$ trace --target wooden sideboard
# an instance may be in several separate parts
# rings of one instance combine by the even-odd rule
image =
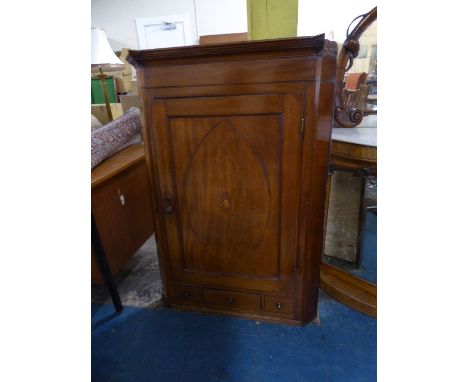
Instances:
[[[323,226],[336,68],[337,45],[321,36],[136,51],[130,51],[127,60],[136,67],[144,115],[144,139],[147,145],[147,165],[149,169],[158,245],[165,298],[169,305],[178,308],[245,316],[256,319],[300,324],[316,318],[320,265],[323,241]]]

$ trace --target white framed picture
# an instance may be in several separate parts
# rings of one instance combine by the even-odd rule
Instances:
[[[172,47],[190,45],[194,44],[191,31],[190,15],[186,14],[187,15],[168,15],[145,18],[139,18],[135,19],[140,49],[148,49]]]

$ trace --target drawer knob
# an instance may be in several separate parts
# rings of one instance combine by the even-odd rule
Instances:
[[[276,309],[281,309],[283,305],[282,304],[281,302],[278,302],[276,306],[278,308]]]
[[[186,291],[182,294],[186,297],[191,297],[192,296],[191,292],[187,291]]]
[[[227,303],[231,304],[234,303],[234,299],[231,297],[230,296],[227,300]]]
[[[120,202],[123,207],[125,204],[125,198],[123,194],[120,189],[118,189],[118,193]]]

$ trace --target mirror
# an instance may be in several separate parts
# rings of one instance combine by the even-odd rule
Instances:
[[[377,26],[375,9],[375,18],[365,26],[365,31],[359,34],[359,53],[349,59],[353,63],[344,74],[337,88],[341,93],[341,99],[336,98],[335,123],[332,132],[331,167],[328,188],[328,210],[323,262],[373,285],[377,286],[377,121]],[[359,20],[351,25],[350,30],[361,21]],[[338,57],[338,68],[340,68],[340,57]]]

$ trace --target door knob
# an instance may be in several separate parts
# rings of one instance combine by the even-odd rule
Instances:
[[[171,197],[170,196],[166,196],[164,202],[164,206],[163,208],[165,213],[167,214],[171,214],[173,211],[173,201]]]

